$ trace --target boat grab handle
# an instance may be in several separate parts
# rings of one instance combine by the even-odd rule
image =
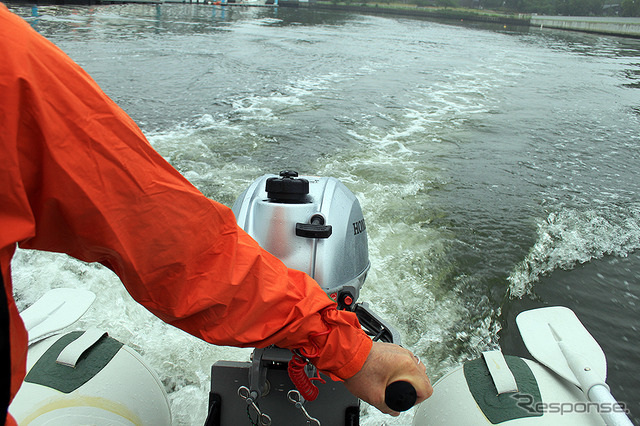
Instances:
[[[518,392],[518,388],[516,380],[508,366],[502,352],[498,350],[494,350],[492,351],[486,351],[482,353],[488,369],[497,391],[498,395],[508,393]]]
[[[91,328],[86,331],[78,338],[65,347],[60,353],[56,361],[58,363],[70,367],[75,368],[81,356],[103,337],[108,334],[106,332],[97,328]]]

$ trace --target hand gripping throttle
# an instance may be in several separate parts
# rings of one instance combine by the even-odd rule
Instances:
[[[385,402],[388,407],[395,411],[400,412],[408,410],[415,405],[417,398],[417,394],[415,388],[409,382],[403,381],[396,381],[387,386],[385,393]]]

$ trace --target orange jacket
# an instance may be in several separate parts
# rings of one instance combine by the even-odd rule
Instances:
[[[65,54],[0,4],[0,219],[0,264],[7,302],[9,323],[0,321],[5,342],[8,328],[10,339],[11,399],[24,378],[28,338],[12,297],[10,262],[16,246],[66,253],[84,261],[101,263],[117,273],[131,295],[159,318],[206,341],[222,345],[262,347],[272,344],[287,348],[303,348],[308,354],[315,351],[310,335],[330,329],[330,333],[314,339],[321,349],[313,361],[318,368],[345,380],[360,370],[372,345],[353,314],[332,309],[320,315],[322,309],[335,304],[312,279],[299,271],[291,270],[263,249],[237,226],[232,211],[204,196],[155,152],[133,121],[102,92],[95,82]]]

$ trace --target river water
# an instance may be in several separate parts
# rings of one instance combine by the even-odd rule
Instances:
[[[640,240],[640,40],[546,30],[284,8],[232,8],[184,4],[146,5],[11,7],[79,63],[140,126],[156,149],[206,195],[229,205],[254,178],[284,169],[339,178],[359,197],[366,217],[372,267],[361,296],[401,331],[405,345],[422,357],[433,380],[483,350],[501,345],[505,353],[524,355],[513,320],[518,311],[547,304],[568,306],[575,311],[606,352],[611,392],[639,416]],[[163,324],[132,300],[112,272],[59,255],[20,251],[14,262],[16,297],[23,308],[50,288],[69,285],[98,292],[98,301],[76,327],[97,324],[142,353],[157,371],[168,389],[176,425],[199,425],[205,421],[210,364],[219,359],[247,359],[249,350],[209,346]],[[410,423],[412,412],[394,420],[364,406],[362,425],[401,425]]]

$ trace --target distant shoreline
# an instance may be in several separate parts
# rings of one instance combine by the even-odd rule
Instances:
[[[395,5],[385,5],[374,3],[358,5],[334,4],[329,2],[301,3],[282,1],[281,5],[286,6],[290,6],[298,5],[304,7],[332,10],[342,10],[366,13],[402,15],[407,16],[428,17],[432,18],[454,20],[458,21],[463,20],[501,24],[529,26],[531,15],[527,14],[503,14],[495,12],[487,12],[476,10],[456,8],[421,7],[410,5],[403,6]]]
[[[573,31],[633,38],[640,38],[640,18],[597,17],[548,16],[524,14],[504,14],[497,12],[467,9],[426,7],[373,4],[350,5],[325,2],[306,3],[290,2],[283,1],[281,6],[295,6],[331,10],[343,10],[371,14],[390,14],[408,16],[424,17],[447,20],[481,22],[508,25],[559,29]]]
[[[278,0],[278,7],[297,7],[312,9],[347,11],[366,14],[382,14],[415,17],[420,17],[456,21],[467,21],[516,26],[559,29],[572,31],[633,38],[640,38],[640,18],[598,17],[550,16],[523,14],[509,14],[492,11],[461,8],[421,7],[416,5],[398,4],[362,3],[358,5],[325,1]],[[44,4],[86,4],[90,5],[122,3],[179,4],[213,4],[215,0],[59,0],[31,1],[14,1],[7,3]],[[273,4],[243,3],[239,1],[220,6],[239,7],[277,7]],[[219,0],[214,3],[220,5]]]

